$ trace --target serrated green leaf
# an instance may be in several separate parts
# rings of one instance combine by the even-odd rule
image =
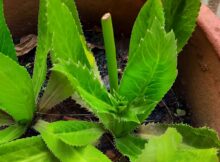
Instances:
[[[164,135],[159,136],[155,136],[150,138],[148,143],[145,145],[145,149],[136,161],[137,162],[189,162],[202,162],[200,161],[207,162],[217,162],[218,160],[217,153],[217,149],[213,148],[207,149],[199,149],[195,148],[185,145],[182,144],[182,136],[178,133],[176,129],[172,128],[168,128]]]
[[[77,26],[78,32],[79,30],[80,35],[83,35],[83,32],[81,24],[77,10],[77,8],[75,2],[76,1],[68,0],[61,0],[61,2],[63,2],[68,8],[72,14],[73,17]]]
[[[0,111],[0,127],[3,126],[7,126],[13,124],[14,122],[12,117],[2,111]]]
[[[162,26],[165,22],[163,14],[163,10],[161,0],[148,0],[144,5],[140,11],[134,24],[132,31],[130,43],[129,52],[129,60],[130,60],[137,54],[139,54],[135,51],[138,49],[142,39],[144,39],[148,29],[149,31],[155,19],[155,16],[160,22]]]
[[[115,111],[111,104],[111,100],[107,91],[105,87],[101,84],[99,80],[91,70],[90,70],[85,66],[83,66],[80,62],[76,63],[70,61],[65,63],[65,62],[58,64],[56,64],[52,70],[58,72],[62,74],[68,78],[71,84],[73,89],[75,90],[77,94],[85,104],[89,105],[90,106],[86,108],[89,108],[93,113],[97,115],[98,112],[113,112]]]
[[[144,39],[142,39],[134,57],[129,60],[121,81],[119,89],[119,93],[121,96],[125,96],[130,103],[130,108],[140,114],[143,113],[143,115],[139,117],[141,122],[149,115],[156,105],[163,97],[171,87],[175,80],[177,75],[177,59],[176,44],[175,37],[173,32],[166,34],[165,30],[159,21],[155,19],[151,28],[147,33]]]
[[[76,121],[67,121],[65,122],[57,122],[49,124],[40,122],[35,127],[39,132],[40,130],[41,135],[48,147],[52,152],[60,161],[65,162],[110,162],[110,160],[103,154],[100,151],[90,144],[92,141],[92,143],[100,137],[100,136],[103,132],[98,128],[99,126],[93,123],[84,122]],[[92,138],[89,137],[89,131],[91,134]],[[80,133],[83,136],[79,137]],[[92,129],[92,127],[96,129],[96,130]],[[98,133],[96,132],[92,132],[94,131],[98,131]],[[76,132],[80,132],[79,134]],[[85,133],[84,135],[82,134]],[[85,137],[87,136],[88,138]]]
[[[58,161],[50,152],[47,148],[40,136],[38,136],[36,137],[26,138],[17,140],[6,144],[0,145],[0,156],[1,162],[37,162],[35,161],[44,162],[58,162]]]
[[[61,73],[66,76],[69,80],[73,88],[77,94],[72,97],[80,104],[92,112],[97,116],[98,116],[101,121],[105,126],[106,128],[111,130],[117,137],[123,135],[121,134],[126,134],[134,129],[139,123],[137,116],[129,111],[118,115],[116,108],[111,102],[115,102],[111,95],[109,94],[104,86],[100,84],[99,79],[97,79],[94,73],[81,65],[80,62],[77,64],[69,62],[70,63],[60,63],[54,66],[53,70]],[[85,75],[86,77],[88,79],[85,79]]]
[[[39,104],[39,111],[44,112],[45,112],[51,109],[52,107],[66,99],[73,94],[73,90],[67,78],[59,73],[53,72],[52,73],[49,79],[46,90],[45,91],[42,98],[40,99]]]
[[[3,0],[0,0],[0,52],[3,53],[3,54],[8,56],[14,60],[17,61],[17,58],[15,49],[13,41],[9,30],[6,23],[4,15],[3,2]]]
[[[127,135],[127,136],[120,138],[116,138],[115,140],[116,148],[124,155],[128,157],[129,157],[129,158],[131,162],[136,161],[134,160],[138,158],[137,157],[141,154],[143,149],[144,149],[146,141],[146,140],[139,138],[141,137],[136,137],[132,135]]]
[[[81,37],[78,30],[77,26],[71,12],[69,10],[67,6],[59,0],[54,0],[52,1],[48,1],[48,26],[50,30],[53,35],[52,41],[53,49],[53,55],[52,53],[53,62],[57,62],[59,59],[64,60],[71,60],[76,62],[80,61],[86,65],[87,67],[91,67],[85,53],[83,45],[81,41]],[[56,19],[53,18],[56,17]]]
[[[23,135],[27,128],[27,126],[16,124],[12,125],[10,125],[10,126],[2,130],[0,130],[0,144],[2,144],[13,140],[18,138],[22,135]]]
[[[145,126],[142,126],[139,128],[139,132],[140,136],[148,138],[150,136],[158,135],[162,135],[169,127],[174,128],[181,134],[183,138],[183,142],[188,145],[194,147],[204,149],[215,147],[220,149],[220,142],[219,138],[217,134],[214,130],[205,127],[199,128],[194,128],[188,125],[182,124],[149,124]]]
[[[38,38],[37,43],[38,41],[37,47],[35,59],[33,77],[32,79],[34,88],[35,101],[37,101],[39,92],[40,92],[42,84],[43,84],[45,79],[46,79],[47,65],[47,56],[51,48],[51,35],[48,29],[47,24],[48,19],[47,8],[46,3],[47,5],[47,0],[40,0],[39,14],[38,17]]]
[[[196,20],[199,13],[200,5],[201,4],[200,0],[162,0],[163,5],[165,14],[165,21],[166,31],[168,32],[172,30],[173,30],[177,39],[177,44],[178,46],[177,51],[180,52],[187,42],[195,28],[196,24]]]
[[[61,121],[50,123],[49,123],[42,121],[38,121],[38,122],[35,127],[40,133],[46,133],[52,134],[58,139],[69,145],[74,146],[84,146],[86,145],[95,143],[101,136],[104,133],[102,128],[100,124],[82,121]]]
[[[33,88],[31,79],[26,69],[17,64],[17,63],[8,57],[2,54],[0,54],[0,86],[0,109],[10,115],[17,122],[24,124],[31,121],[35,110]]]

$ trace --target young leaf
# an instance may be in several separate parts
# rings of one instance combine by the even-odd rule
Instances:
[[[53,62],[57,62],[58,60],[56,59],[67,60],[72,60],[76,62],[80,61],[88,67],[90,67],[89,57],[88,59],[87,54],[86,52],[85,54],[84,47],[81,40],[82,40],[76,24],[71,12],[69,10],[67,6],[59,0],[54,0],[52,1],[48,1],[48,25],[49,29],[53,35],[52,41],[53,49],[53,55],[52,53]],[[56,19],[53,18],[56,17]]]
[[[138,15],[134,25],[133,28],[131,36],[129,51],[129,60],[131,60],[136,54],[140,54],[135,51],[138,49],[142,39],[144,39],[148,29],[149,31],[155,19],[155,16],[160,22],[162,26],[165,23],[162,5],[161,0],[148,0],[144,5]]]
[[[200,161],[207,162],[217,162],[218,160],[217,153],[217,149],[213,148],[207,149],[199,149],[195,148],[185,145],[182,144],[182,136],[173,128],[168,128],[165,134],[160,136],[155,136],[150,138],[148,143],[145,145],[145,149],[136,161],[137,162],[186,162],[184,161],[191,162],[202,162]]]
[[[22,135],[23,135],[27,128],[27,126],[16,124],[12,125],[10,125],[10,126],[2,130],[0,130],[0,144],[2,144],[13,140],[18,138]]]
[[[34,161],[51,162],[58,162],[58,161],[50,152],[47,148],[40,136],[38,136],[36,137],[26,138],[17,140],[6,144],[0,145],[0,158],[2,162],[11,162],[9,161],[23,162],[27,161],[30,162]]]
[[[0,52],[8,56],[14,60],[17,61],[17,58],[15,49],[13,41],[9,30],[6,23],[4,15],[3,2],[3,0],[0,0]]]
[[[48,18],[47,23],[51,33],[53,34],[52,48],[53,50],[52,57],[53,63],[59,60],[72,60],[76,62],[79,60],[88,67],[92,69],[97,77],[100,78],[94,58],[92,54],[86,45],[86,41],[85,41],[80,23],[76,7],[73,1],[61,0],[56,0],[47,2]],[[63,92],[67,92],[70,94],[64,98],[57,93],[53,93],[53,97],[50,92],[54,91],[53,87],[48,87],[46,90],[43,100],[55,101],[56,99],[56,103],[60,102],[64,99],[70,96],[74,93],[70,91],[69,86],[65,86],[67,87],[63,87]],[[59,82],[55,79],[50,79],[49,83],[54,82],[51,84],[57,84],[60,88],[64,84]],[[56,17],[60,20],[54,19]],[[65,23],[65,26],[61,25]],[[62,18],[65,17],[65,19]],[[47,109],[50,107],[46,108]]]
[[[100,112],[106,113],[115,111],[113,107],[112,106],[111,100],[107,91],[105,87],[101,84],[99,80],[92,71],[93,70],[89,70],[86,66],[83,66],[79,61],[77,64],[73,62],[69,61],[70,62],[65,62],[57,64],[56,64],[52,70],[60,73],[67,77],[71,84],[73,89],[85,104],[83,105],[89,105],[85,108],[87,108],[95,114],[97,115]],[[80,100],[77,97],[76,100]],[[85,78],[86,75],[86,80]]]
[[[77,10],[77,8],[75,2],[76,1],[65,0],[61,0],[61,2],[63,2],[68,8],[70,12],[71,12],[77,27],[79,34],[83,36],[83,32],[81,24]]]
[[[103,154],[100,151],[90,144],[92,141],[92,143],[96,141],[100,136],[103,132],[100,130],[98,125],[86,122],[72,121],[68,122],[57,122],[49,124],[47,123],[42,122],[38,123],[35,127],[39,132],[40,130],[41,135],[48,147],[52,152],[60,161],[71,162],[110,162],[110,160]],[[98,131],[97,133],[93,131]],[[93,137],[88,137],[91,135]]]
[[[47,87],[42,98],[40,99],[39,106],[39,111],[44,112],[48,111],[49,110],[54,106],[59,103],[73,94],[73,90],[67,78],[64,76],[58,73],[54,72],[53,71],[48,82]]]
[[[96,123],[87,122],[83,121],[60,121],[52,123],[48,123],[43,121],[37,121],[39,122],[35,125],[35,129],[41,133],[46,133],[53,134],[53,136],[67,144],[73,146],[84,146],[86,145],[95,143],[101,136],[104,133],[100,125]]]
[[[192,33],[193,32],[196,25],[196,21],[199,11],[201,2],[199,1],[201,0],[162,0],[163,5],[165,14],[165,23],[166,23],[165,27],[167,32],[173,30],[175,34],[177,41],[177,47],[178,54],[186,44]]]
[[[130,108],[140,113],[143,113],[144,115],[139,117],[141,122],[148,116],[156,105],[163,97],[170,88],[175,80],[177,75],[177,59],[176,44],[175,37],[173,31],[167,34],[164,29],[160,22],[155,18],[150,30],[147,30],[144,39],[142,39],[138,48],[136,51],[137,54],[133,56],[133,58],[129,60],[121,81],[119,89],[119,93],[121,96],[125,96],[130,103]],[[135,110],[135,108],[141,110]]]
[[[142,150],[143,150],[145,146],[146,140],[141,139],[141,138],[130,135],[127,135],[127,136],[120,138],[116,138],[115,141],[117,149],[124,155],[128,157],[129,157],[129,158],[131,162],[135,161],[142,152]]]
[[[43,83],[46,78],[47,64],[47,56],[50,50],[51,46],[51,35],[48,29],[47,24],[48,19],[47,8],[47,0],[40,0],[39,14],[38,19],[38,43],[37,47],[35,61],[34,66],[33,79],[32,77],[34,89],[35,101],[37,101],[40,90]]]
[[[26,124],[32,120],[33,114],[35,110],[34,97],[32,82],[30,77],[28,73],[25,68],[22,67],[8,57],[2,54],[0,54],[0,86],[0,110],[1,110],[10,115],[15,121],[20,123],[22,124]]]

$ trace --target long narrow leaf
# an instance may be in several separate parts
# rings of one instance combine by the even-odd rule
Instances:
[[[136,52],[137,53],[133,58],[129,60],[121,81],[119,89],[119,93],[121,96],[125,96],[130,103],[130,108],[138,114],[144,112],[144,115],[140,117],[141,123],[148,116],[156,105],[163,97],[166,93],[171,87],[175,80],[177,75],[177,59],[176,44],[175,37],[173,31],[167,34],[164,29],[159,20],[155,19],[150,29],[142,40]]]
[[[174,31],[177,40],[177,44],[178,46],[177,51],[180,52],[187,42],[195,28],[196,24],[196,20],[199,12],[201,1],[199,0],[162,0],[163,5],[165,14],[166,31],[168,32],[172,30]]]
[[[35,101],[37,101],[39,92],[40,92],[42,84],[46,78],[47,64],[47,56],[50,50],[51,44],[51,36],[47,26],[48,19],[47,16],[47,9],[46,4],[47,0],[40,0],[40,4],[38,20],[38,44],[35,59],[34,69],[33,76],[34,93],[35,97]]]
[[[32,120],[33,114],[35,110],[34,98],[33,87],[31,79],[28,73],[24,67],[22,67],[8,57],[2,54],[0,54],[0,86],[0,109],[10,115],[16,121],[22,123],[30,122]]]
[[[13,41],[9,30],[6,23],[4,15],[3,4],[3,0],[0,0],[0,52],[8,56],[14,60],[17,61],[17,58],[15,49]]]
[[[163,14],[163,10],[161,0],[148,0],[144,5],[138,15],[132,30],[131,41],[130,39],[129,56],[129,60],[130,60],[135,56],[133,55],[139,54],[135,51],[138,49],[142,39],[144,39],[148,29],[149,31],[156,17],[160,22],[162,26],[165,22]]]
[[[60,73],[67,77],[71,84],[73,89],[75,90],[77,94],[84,103],[88,105],[88,107],[91,111],[97,115],[98,112],[106,112],[110,111],[111,112],[115,111],[113,107],[112,108],[112,103],[108,93],[105,87],[100,83],[98,78],[94,75],[94,73],[85,66],[83,66],[79,61],[76,65],[76,63],[69,61],[71,62],[62,63],[55,65],[53,69],[52,70]],[[78,99],[77,97],[76,100]]]

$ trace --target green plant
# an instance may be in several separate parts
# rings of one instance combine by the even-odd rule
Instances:
[[[173,146],[165,155],[169,161],[178,157],[184,160],[192,159],[191,152],[200,158],[200,153],[204,153],[203,161],[217,161],[216,154],[220,144],[216,134],[209,129],[196,129],[183,125],[158,126],[160,131],[168,129],[166,133],[160,137],[148,137],[146,130],[135,135],[134,131],[148,117],[156,105],[170,88],[175,80],[177,73],[177,54],[187,42],[194,28],[200,4],[199,0],[194,1],[184,0],[177,1],[173,0],[148,0],[141,10],[134,25],[132,33],[129,51],[129,60],[118,88],[117,69],[115,57],[115,50],[112,26],[108,16],[102,20],[107,57],[111,88],[111,93],[104,87],[94,58],[91,52],[87,47],[74,1],[68,0],[41,0],[40,5],[38,33],[38,44],[33,78],[31,79],[25,69],[9,58],[11,53],[0,48],[0,52],[6,55],[0,54],[0,75],[1,79],[0,90],[0,124],[10,126],[0,131],[0,158],[6,161],[12,160],[23,161],[65,161],[92,162],[98,161],[102,162],[111,161],[94,146],[103,133],[109,132],[113,135],[116,148],[131,161],[150,161],[161,162],[157,155],[161,153],[161,146],[154,152],[157,143],[164,143],[164,149],[172,142]],[[94,123],[83,121],[61,121],[50,123],[40,120],[32,125],[33,118],[35,111],[45,112],[69,96],[99,118],[100,123]],[[38,99],[39,93],[46,76],[47,67],[46,61],[49,51],[53,65],[47,87],[42,98]],[[30,126],[39,132],[39,136],[12,141],[22,135]],[[4,28],[3,35],[0,35],[0,40],[7,40],[6,44],[10,45],[10,51],[14,49],[11,38],[4,21],[1,18]],[[201,134],[208,143],[195,141],[191,143],[183,139],[200,139]],[[152,157],[144,156],[145,152],[152,154]],[[177,153],[176,148],[180,148],[181,152]]]

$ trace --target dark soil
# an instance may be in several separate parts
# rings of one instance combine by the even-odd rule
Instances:
[[[188,110],[188,107],[184,99],[176,94],[173,88],[166,94],[163,100],[159,103],[148,119],[146,119],[146,123],[154,122],[167,123],[191,123],[190,118],[190,114]],[[76,120],[99,121],[96,117],[85,109],[80,107],[76,102],[69,98],[53,108],[53,109],[46,113],[37,112],[37,116],[41,118],[50,122],[60,120]],[[101,76],[106,87],[109,88],[106,60],[105,57],[105,53],[103,45],[103,41],[101,31],[97,28],[89,31],[85,31],[85,35],[91,49],[96,59],[98,67],[100,71]],[[120,79],[126,65],[128,57],[128,39],[124,38],[123,35],[117,40],[117,53],[118,69],[119,77]],[[101,150],[105,153],[114,161],[125,161],[120,159],[124,158],[114,149],[113,140],[110,134],[106,134],[102,137],[101,142],[98,146]],[[33,74],[34,58],[35,53],[35,49],[30,52],[30,53],[19,58],[19,61],[21,65],[25,66],[30,74],[31,75]],[[38,133],[31,129],[24,135],[27,136],[32,136]],[[51,64],[48,58],[48,67],[51,67]],[[46,83],[45,81],[44,87],[46,87]],[[47,80],[49,76],[49,71],[48,73]]]

